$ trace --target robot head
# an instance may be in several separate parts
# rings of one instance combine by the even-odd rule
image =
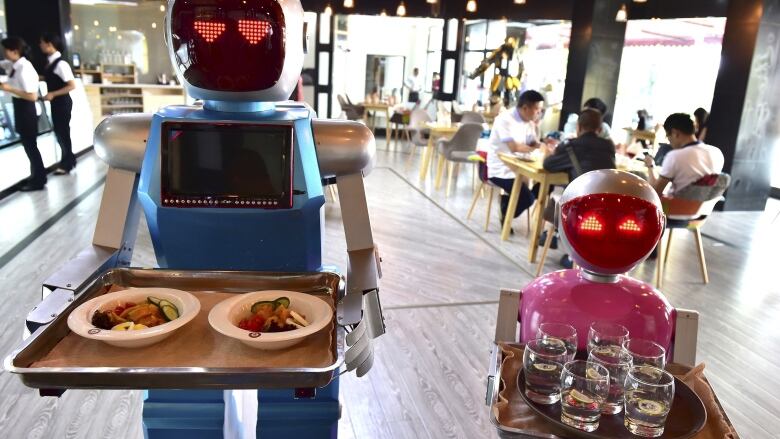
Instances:
[[[287,100],[297,83],[303,63],[304,37],[303,11],[299,0],[170,0],[166,20],[166,40],[171,60],[181,82],[193,98],[216,101],[269,102]]]
[[[661,237],[665,226],[665,219],[658,194],[644,179],[629,173],[615,170],[598,170],[583,174],[568,185],[560,201],[559,226],[563,243],[569,251],[573,261],[590,273],[609,276],[627,272],[647,257],[652,251]]]

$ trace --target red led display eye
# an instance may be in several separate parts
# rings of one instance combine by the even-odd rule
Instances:
[[[211,21],[205,21],[195,20],[194,23],[194,28],[198,33],[205,41],[210,43],[214,41],[224,32],[226,27],[224,23]]]
[[[585,219],[580,223],[579,227],[580,231],[587,233],[601,232],[603,229],[603,225],[599,220],[596,215],[590,215],[585,217]]]
[[[254,20],[238,19],[238,28],[240,32],[249,43],[253,45],[258,43],[266,38],[266,36],[272,33],[272,28],[269,22],[262,20]]]
[[[623,232],[632,233],[638,233],[642,231],[641,227],[637,224],[638,223],[629,217],[619,224],[618,229]]]

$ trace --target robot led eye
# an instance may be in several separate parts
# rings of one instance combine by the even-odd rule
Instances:
[[[585,217],[585,219],[581,222],[579,227],[580,231],[587,232],[600,232],[603,230],[603,226],[600,220],[594,215],[590,215]]]
[[[619,224],[618,228],[620,231],[632,233],[638,233],[642,231],[642,229],[637,223],[637,222],[630,218],[623,220],[623,222]]]
[[[206,42],[210,43],[214,41],[224,32],[226,27],[224,23],[211,21],[201,21],[199,20],[194,22],[194,28]]]
[[[264,20],[254,20],[240,19],[238,22],[238,28],[240,32],[248,42],[252,45],[256,44],[263,40],[267,36],[272,33],[271,23]]]

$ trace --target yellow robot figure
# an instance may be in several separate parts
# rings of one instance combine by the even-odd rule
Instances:
[[[469,76],[470,79],[474,79],[480,76],[492,66],[496,69],[490,85],[491,95],[491,103],[495,102],[502,99],[504,106],[508,106],[516,100],[521,83],[521,78],[523,71],[523,65],[522,60],[518,62],[517,72],[515,76],[510,71],[515,55],[518,50],[519,43],[517,39],[513,37],[507,37],[504,43],[498,48],[492,51]]]

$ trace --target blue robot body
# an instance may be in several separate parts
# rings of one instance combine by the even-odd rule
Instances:
[[[321,218],[320,211],[324,201],[318,164],[311,129],[311,110],[304,106],[281,107],[272,111],[259,113],[226,113],[184,106],[164,108],[154,116],[141,172],[139,187],[139,197],[146,216],[159,266],[164,268],[189,269],[281,271],[317,271],[322,267]],[[164,192],[163,151],[170,124],[188,124],[199,127],[220,126],[224,129],[238,130],[244,127],[260,127],[289,128],[291,132],[291,170],[292,188],[290,209],[250,205],[261,201],[245,201],[238,197],[223,197],[222,204],[208,198],[175,200],[187,204],[171,206],[172,200]],[[258,145],[274,149],[277,145]],[[232,145],[221,145],[228,149]]]

